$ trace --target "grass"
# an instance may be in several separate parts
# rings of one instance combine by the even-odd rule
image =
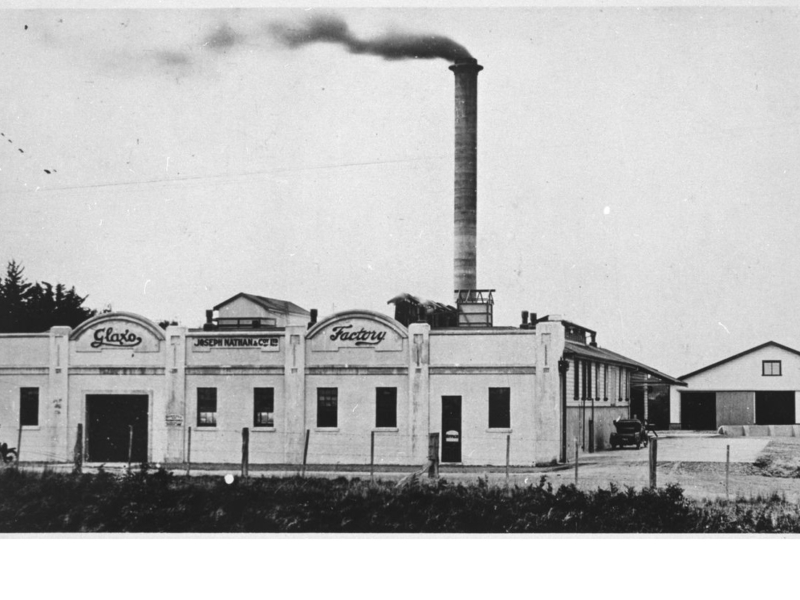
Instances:
[[[754,465],[763,475],[775,477],[800,478],[800,439],[794,438],[773,438],[767,445],[755,461]]]
[[[555,489],[544,477],[535,485],[512,487],[491,486],[485,478],[469,485],[453,484],[444,479],[433,482],[423,481],[399,490],[393,482],[368,482],[357,479],[277,478],[238,479],[228,486],[221,477],[180,478],[162,470],[151,471],[146,468],[119,476],[106,473],[77,475],[48,472],[30,473],[9,469],[0,472],[0,532],[229,532],[392,533],[599,533],[800,532],[800,511],[780,497],[697,504],[685,498],[680,487],[670,486],[656,490],[614,487],[584,492],[569,484]]]

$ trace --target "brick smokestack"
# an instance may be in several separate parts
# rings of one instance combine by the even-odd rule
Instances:
[[[471,58],[462,58],[449,67],[455,74],[455,200],[454,210],[455,238],[454,267],[454,289],[477,289],[476,249],[477,203],[477,75],[484,68]]]

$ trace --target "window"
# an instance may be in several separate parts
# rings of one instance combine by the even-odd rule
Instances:
[[[489,388],[489,429],[501,428],[505,429],[510,428],[510,388]]]
[[[397,388],[391,387],[380,387],[376,389],[376,417],[375,426],[378,428],[397,428]]]
[[[603,396],[602,401],[608,401],[609,376],[609,368],[608,364],[605,364],[603,370]]]
[[[324,427],[333,428],[338,427],[338,416],[337,412],[338,400],[338,388],[317,388],[317,394],[318,398],[317,403],[317,427],[324,428]]]
[[[216,427],[217,423],[217,388],[197,388],[197,427]]]
[[[20,388],[20,426],[39,426],[39,388],[27,388]]]
[[[762,363],[762,376],[781,376],[782,372],[781,361],[779,360],[763,360]]]
[[[254,388],[254,419],[253,423],[254,427],[274,427],[274,388]]]
[[[573,367],[574,383],[574,400],[577,401],[579,400],[580,381],[579,373],[580,369],[580,362],[576,359],[574,359],[572,367]]]

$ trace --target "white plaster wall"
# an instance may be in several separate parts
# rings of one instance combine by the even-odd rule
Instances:
[[[689,388],[681,388],[689,391],[720,390],[724,391],[749,390],[800,390],[800,356],[774,346],[768,346],[707,371],[682,379],[689,384]],[[782,376],[762,376],[762,360],[782,360]]]

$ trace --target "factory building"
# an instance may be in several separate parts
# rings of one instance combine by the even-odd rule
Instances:
[[[589,452],[607,447],[613,419],[630,416],[631,378],[636,372],[672,385],[681,382],[597,345],[595,332],[554,315],[540,318],[523,310],[519,326],[499,327],[493,323],[494,290],[477,287],[477,77],[482,68],[473,58],[463,58],[449,68],[455,73],[454,289],[455,307],[405,294],[394,297],[395,318],[363,309],[341,312],[322,318],[290,302],[241,293],[208,310],[201,330],[175,326],[163,330],[145,317],[128,313],[101,314],[73,329],[58,326],[45,333],[0,335],[0,442],[19,443],[21,460],[69,461],[78,447],[92,463],[143,461],[167,463],[233,463],[241,461],[243,430],[247,428],[250,461],[255,464],[299,464],[305,454],[309,464],[367,464],[373,455],[376,464],[421,465],[428,455],[431,434],[439,434],[439,457],[443,463],[470,465],[537,465],[572,459],[576,445]]]
[[[800,435],[800,374],[800,351],[772,341],[765,343],[696,370],[681,377],[690,386],[686,389],[671,388],[670,397],[671,427],[678,429],[699,430],[712,430],[722,428],[725,433],[736,435]]]

